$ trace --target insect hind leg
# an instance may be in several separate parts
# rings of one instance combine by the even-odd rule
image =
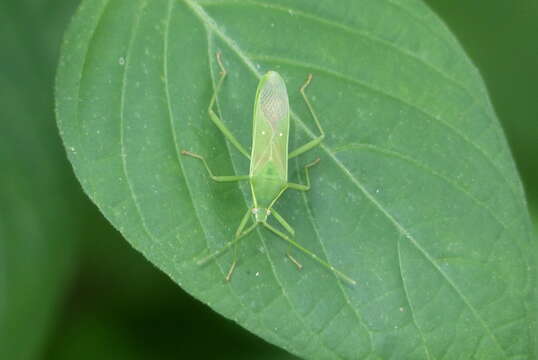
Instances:
[[[249,218],[251,218],[251,213],[252,209],[249,208],[243,217],[236,231],[235,236],[235,240],[232,240],[234,249],[233,260],[228,272],[225,278],[226,281],[230,281],[237,264],[237,242],[249,233],[256,227],[257,223],[255,222],[249,227],[245,230],[244,230],[248,222]]]
[[[272,209],[271,211],[275,218],[279,223],[281,226],[285,228],[287,232],[291,234],[293,236],[295,236],[295,230],[289,224],[276,210]],[[288,250],[286,255],[295,265],[298,269],[300,271],[303,267],[301,263],[291,255],[291,244],[288,244]]]
[[[226,281],[230,281],[232,275],[236,267],[237,263],[237,246],[238,242],[252,231],[257,225],[255,222],[247,228],[245,229],[248,223],[249,217],[250,219],[252,209],[249,208],[243,217],[236,231],[234,238],[223,246],[223,247],[209,255],[203,258],[196,261],[198,265],[203,265],[219,256],[225,252],[231,247],[234,246],[234,251],[233,260],[231,265],[225,277]]]
[[[356,285],[356,281],[336,268],[332,265],[322,259],[311,251],[307,249],[284,233],[270,225],[266,222],[263,223],[263,225],[278,236],[292,245],[302,252],[310,257],[331,272],[341,279],[345,281],[351,285]]]

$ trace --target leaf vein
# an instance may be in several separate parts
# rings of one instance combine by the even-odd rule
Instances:
[[[455,181],[438,172],[432,168],[413,158],[398,152],[382,148],[376,145],[370,144],[365,144],[353,143],[338,148],[333,151],[333,153],[344,152],[344,151],[365,149],[371,150],[384,155],[393,157],[407,162],[413,165],[417,168],[423,171],[441,179],[473,201],[477,205],[487,211],[490,216],[505,230],[507,230],[508,226],[496,216],[491,208],[462,187]]]
[[[406,278],[404,275],[402,267],[402,256],[401,252],[400,239],[397,239],[396,243],[397,247],[398,261],[399,273],[402,281],[402,285],[403,291],[410,310],[411,314],[412,321],[419,335],[424,346],[424,348],[427,359],[431,359],[431,355],[424,335],[422,330],[419,325],[416,316],[416,310],[414,307],[408,291]]]

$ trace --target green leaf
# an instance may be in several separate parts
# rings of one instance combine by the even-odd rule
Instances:
[[[538,152],[538,120],[538,107],[536,103],[535,88],[538,81],[538,52],[534,46],[535,36],[538,32],[538,23],[535,19],[538,15],[538,1],[508,2],[501,0],[488,1],[486,8],[482,2],[459,2],[440,0],[426,0],[428,4],[439,13],[458,38],[481,72],[488,89],[497,114],[508,139],[515,161],[524,185],[529,203],[538,206],[538,164],[535,157]],[[499,24],[501,18],[503,31],[490,31]],[[513,55],[517,50],[517,56]]]
[[[522,190],[509,150],[479,74],[448,30],[421,2],[368,0],[331,2],[295,1],[171,1],[84,0],[65,40],[57,81],[58,124],[70,159],[87,194],[133,246],[196,298],[263,338],[305,358],[473,358],[482,359],[531,358],[535,357],[535,244]],[[178,155],[183,148],[204,155],[216,174],[246,174],[250,164],[226,142],[207,116],[207,106],[219,73],[214,56],[220,49],[229,74],[219,98],[220,115],[243,144],[249,144],[254,93],[259,77],[268,69],[278,70],[287,81],[293,112],[292,149],[315,136],[315,127],[297,91],[309,72],[315,77],[308,92],[328,135],[321,147],[290,162],[291,180],[304,182],[301,166],[319,156],[322,162],[311,172],[312,190],[304,195],[288,191],[275,207],[296,230],[296,240],[356,279],[359,285],[352,287],[294,249],[289,250],[305,265],[300,272],[286,259],[288,245],[262,228],[243,240],[238,248],[238,266],[231,283],[223,280],[234,255],[231,251],[205,267],[196,265],[197,258],[228,243],[251,201],[248,185],[213,183],[200,162]]]

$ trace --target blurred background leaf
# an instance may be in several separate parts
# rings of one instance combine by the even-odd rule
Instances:
[[[60,39],[78,2],[69,0],[5,0],[0,3],[0,42],[3,47],[0,53],[0,184],[0,353],[10,359],[42,359],[43,342],[49,342],[46,359],[79,359],[86,353],[92,358],[146,359],[149,352],[163,348],[164,358],[177,359],[182,352],[174,344],[185,338],[191,351],[205,351],[232,356],[237,349],[247,348],[251,358],[283,359],[287,356],[230,323],[190,298],[132,249],[108,224],[81,193],[63,152],[54,122],[52,89]],[[535,0],[510,1],[500,0],[459,1],[427,0],[456,34],[484,77],[496,110],[508,136],[532,202],[537,205],[538,174],[536,157],[538,105],[535,100],[535,86],[538,82],[535,36],[538,31],[538,6]],[[164,302],[162,316],[139,319],[145,312],[144,301],[151,298],[147,292],[161,294],[152,300]],[[170,338],[155,339],[146,344],[146,325],[156,336],[166,327]],[[81,258],[71,258],[79,238],[84,238]],[[68,280],[73,284],[67,300],[60,300]],[[203,322],[208,325],[190,335],[190,328]],[[163,319],[169,320],[168,325],[154,325]],[[131,300],[135,303],[122,310],[122,305]],[[80,260],[79,268],[72,266]]]
[[[66,161],[54,121],[53,88],[54,70],[57,59],[57,47],[68,17],[76,4],[61,1],[46,7],[46,1],[32,2],[1,1],[0,6],[0,43],[2,47],[0,54],[0,137],[0,288],[0,357],[7,359],[35,359],[41,354],[55,318],[58,314],[67,285],[72,278],[75,262],[75,251],[79,241],[81,220],[77,214],[85,206],[80,204],[84,199]]]

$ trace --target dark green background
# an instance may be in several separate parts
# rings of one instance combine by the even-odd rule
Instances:
[[[76,6],[75,2],[64,0],[3,0],[0,4],[0,126],[0,166],[2,170],[0,202],[0,243],[24,245],[36,256],[56,252],[62,255],[47,262],[33,262],[31,257],[20,259],[21,269],[28,265],[40,276],[24,286],[36,286],[18,301],[27,302],[34,311],[19,319],[0,316],[0,328],[10,320],[13,333],[19,336],[13,342],[27,345],[21,359],[170,359],[185,358],[282,359],[291,357],[225,320],[183,292],[130,247],[87,200],[75,180],[62,148],[55,124],[53,98],[54,74],[62,35]],[[538,80],[538,46],[535,39],[538,32],[538,0],[485,0],[465,1],[427,0],[428,4],[441,16],[456,35],[482,74],[489,89],[494,106],[506,132],[526,188],[530,205],[538,209],[538,104],[535,97]],[[51,316],[40,316],[39,312],[49,307],[56,309]],[[0,251],[15,251],[17,247],[3,245]],[[31,338],[26,344],[19,337]]]

